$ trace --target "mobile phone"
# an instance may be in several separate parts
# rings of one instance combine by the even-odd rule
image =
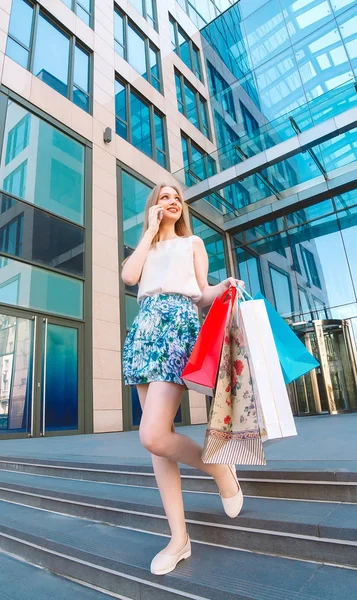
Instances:
[[[158,216],[159,220],[162,220],[164,214],[164,210],[162,209],[160,209],[158,213]]]

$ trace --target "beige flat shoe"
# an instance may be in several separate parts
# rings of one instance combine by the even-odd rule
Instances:
[[[185,545],[180,552],[175,555],[169,554],[165,552],[165,550],[162,551],[155,556],[151,563],[150,569],[152,574],[157,575],[163,575],[173,571],[181,560],[189,558],[191,555],[191,545],[189,536],[187,534],[187,540]]]
[[[225,498],[220,494],[223,506],[225,512],[230,518],[234,518],[238,516],[241,511],[243,504],[243,500],[244,500],[242,491],[240,486],[238,480],[236,472],[235,465],[229,465],[229,468],[235,480],[237,485],[238,491],[235,495],[227,498]]]

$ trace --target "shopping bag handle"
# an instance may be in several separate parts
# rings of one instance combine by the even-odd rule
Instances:
[[[249,300],[253,300],[253,298],[245,289],[238,284],[237,283],[236,288],[241,297],[240,296],[239,301],[246,301],[245,295]]]
[[[232,286],[231,286],[221,295],[220,300],[223,304],[224,303],[229,299],[231,298],[233,302],[234,302],[236,295],[236,291],[237,293],[236,287]]]

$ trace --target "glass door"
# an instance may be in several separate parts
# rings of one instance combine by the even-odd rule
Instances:
[[[31,435],[34,425],[33,399],[35,395],[35,388],[34,384],[35,378],[34,370],[35,366],[35,343],[37,320],[34,316],[26,318],[0,313],[0,437],[10,435],[15,436]]]
[[[16,310],[7,312],[5,308],[0,314],[0,438],[11,437],[34,437],[65,434],[83,431],[83,324],[77,324],[67,320],[28,314]]]
[[[81,369],[80,360],[80,340],[82,332],[80,325],[74,327],[72,323],[64,323],[60,320],[49,318],[44,318],[42,324],[41,380],[40,405],[40,436],[53,434],[57,435],[61,432],[74,432],[82,429],[82,405],[81,398],[82,394],[80,373]]]

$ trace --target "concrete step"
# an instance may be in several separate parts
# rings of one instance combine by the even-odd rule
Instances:
[[[193,492],[184,492],[186,518],[192,539],[208,544],[218,544],[237,549],[262,552],[268,554],[330,563],[357,568],[357,505],[339,503],[246,497],[242,512],[234,521],[225,515],[220,498],[217,493]],[[169,530],[158,490],[153,488],[101,483],[2,471],[0,475],[0,498],[6,501],[106,523],[155,533],[168,534]]]
[[[244,468],[238,467],[238,474],[245,495],[249,495],[276,498],[284,498],[357,503],[357,473],[345,470],[311,470],[287,469],[278,471],[272,468]],[[130,485],[136,485],[142,487],[157,487],[151,466],[122,464],[113,466],[113,464],[38,459],[1,457],[0,462],[0,470],[6,470],[73,479]],[[216,488],[213,480],[205,474],[183,466],[181,473],[183,489],[189,491],[215,492]]]
[[[151,575],[149,568],[152,557],[166,545],[167,537],[116,527],[0,501],[0,549],[19,556],[28,561],[90,585],[98,586],[115,597],[146,600],[180,600],[184,597],[199,600],[331,600],[355,600],[357,596],[357,571],[302,561],[292,560],[197,543],[192,543],[192,558],[180,563],[174,572],[161,577]]]
[[[63,600],[66,598],[70,600],[112,600],[112,596],[98,589],[93,586],[89,587],[59,576],[45,569],[25,562],[15,557],[5,553],[0,552],[0,600],[35,600],[51,598],[51,600]]]

